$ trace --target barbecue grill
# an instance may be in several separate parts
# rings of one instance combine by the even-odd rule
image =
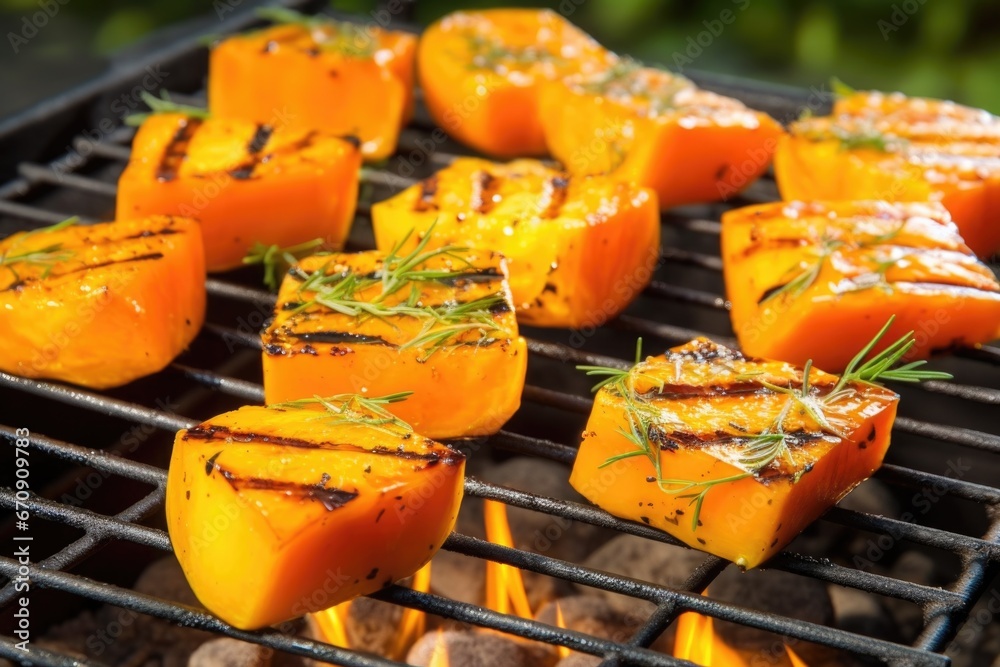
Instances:
[[[275,630],[240,632],[205,612],[129,588],[141,566],[171,547],[161,519],[171,433],[222,411],[261,401],[258,332],[274,299],[258,287],[259,273],[247,270],[208,278],[208,321],[192,347],[165,371],[121,389],[102,393],[0,373],[0,434],[13,445],[19,428],[31,429],[31,497],[26,503],[32,522],[31,606],[33,635],[89,604],[102,603],[296,654],[351,667],[401,664]],[[876,476],[902,496],[932,488],[942,497],[933,512],[894,518],[834,507],[814,529],[844,529],[935,553],[947,585],[934,587],[877,574],[857,563],[786,551],[765,566],[913,604],[923,610],[923,627],[910,644],[897,643],[717,601],[700,594],[730,564],[708,554],[682,587],[671,588],[590,569],[581,565],[455,533],[445,542],[444,549],[656,603],[656,610],[628,641],[615,642],[394,585],[372,597],[453,620],[604,657],[604,665],[691,665],[645,648],[686,610],[836,649],[883,664],[940,667],[951,664],[944,651],[995,575],[1000,561],[1000,489],[995,484],[1000,466],[1000,438],[995,417],[1000,391],[996,386],[1000,347],[955,350],[937,364],[955,373],[956,381],[905,388],[888,461]],[[718,242],[720,205],[681,208],[663,215],[664,248],[654,281],[625,314],[597,328],[574,332],[526,328],[531,358],[523,408],[502,433],[471,444],[477,456],[528,455],[571,464],[589,402],[586,378],[572,369],[577,363],[625,366],[639,334],[655,352],[702,334],[733,345],[722,287]],[[205,48],[193,36],[0,124],[0,172],[8,179],[0,189],[0,233],[55,223],[77,212],[89,220],[110,217],[117,178],[127,159],[132,131],[109,112],[109,102],[139,86],[151,67],[159,66],[175,99],[199,103],[206,64]],[[450,141],[435,141],[425,114],[403,132],[398,153],[386,166],[364,169],[362,195],[349,249],[372,248],[369,206],[467,151]],[[670,544],[675,540],[645,525],[619,519],[586,504],[551,498],[469,477],[465,494]],[[816,94],[716,76],[693,75],[697,82],[788,121],[809,105],[819,111],[828,100]],[[102,664],[34,647],[21,652],[8,619],[19,595],[12,584],[19,567],[11,546],[0,554],[0,607],[4,607],[0,657],[59,667]],[[13,476],[6,472],[0,497],[5,513],[2,544],[15,545]],[[729,206],[777,199],[774,182],[766,177]],[[243,30],[258,23],[247,9],[222,22],[222,33]],[[947,465],[957,457],[974,466],[966,475],[946,475]],[[288,2],[290,6],[313,10],[316,3]],[[393,18],[406,21],[409,4]]]

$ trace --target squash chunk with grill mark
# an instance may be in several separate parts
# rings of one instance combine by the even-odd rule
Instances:
[[[573,174],[609,174],[655,190],[662,210],[684,204],[730,199],[751,184],[768,168],[782,132],[781,126],[765,113],[749,109],[737,100],[700,89],[682,76],[623,60],[609,71],[576,75],[546,84],[541,94],[542,122],[549,151]]]
[[[72,220],[51,227],[17,233],[0,242],[0,370],[27,377],[54,379],[99,389],[118,386],[161,370],[193,340],[202,325],[205,311],[205,273],[202,242],[197,223],[189,219],[159,216],[91,225],[72,224]]]
[[[519,336],[506,279],[505,261],[493,252],[480,253],[447,247],[431,249],[423,242],[409,252],[316,255],[304,259],[289,271],[281,286],[272,322],[263,334],[263,365],[266,402],[274,403],[320,395],[350,392],[377,395],[413,390],[409,400],[388,407],[427,437],[446,438],[486,435],[496,432],[519,407],[527,363],[526,342]]]
[[[322,237],[328,247],[341,248],[350,230],[356,203],[361,156],[354,142],[316,132],[287,129],[280,124],[255,124],[251,122],[194,118],[179,114],[155,114],[145,120],[134,139],[131,160],[120,178],[117,205],[119,219],[152,214],[183,215],[200,220],[208,271],[221,271],[241,266],[244,257],[256,243],[285,247]]]
[[[432,557],[453,529],[463,494],[464,455],[420,435],[385,411],[384,405],[397,397],[367,398],[352,395],[329,397],[321,405],[249,406],[219,416],[177,434],[169,470],[166,494],[167,523],[174,550],[196,597],[211,611],[237,628],[251,629],[272,625],[376,591],[414,573]]]
[[[373,207],[372,216],[378,248],[386,250],[405,239],[410,246],[429,234],[431,247],[449,244],[500,251],[509,261],[511,289],[519,322],[532,325],[576,328],[600,326],[620,313],[647,285],[659,258],[660,224],[655,193],[610,177],[574,177],[532,159],[501,163],[471,158],[460,158],[430,178]]]
[[[878,468],[887,449],[898,396],[879,386],[850,382],[838,388],[838,377],[811,368],[806,384],[804,371],[788,363],[753,359],[704,339],[697,339],[658,356],[646,358],[599,389],[571,475],[571,485],[592,502],[615,515],[659,528],[691,546],[730,560],[745,568],[755,567],[777,553],[803,529]]]
[[[544,82],[580,72],[604,71],[619,59],[555,11],[530,9],[494,9],[483,11],[453,12],[432,25],[422,35],[418,49],[418,74],[426,105],[436,124],[457,140],[486,154],[497,157],[540,156],[547,152],[541,117],[540,96]]]
[[[377,160],[387,158],[395,152],[400,130],[412,117],[414,106],[414,80],[417,37],[404,32],[385,30],[370,24],[363,26],[335,21],[327,17],[296,17],[295,12],[281,11],[289,15],[289,21],[259,31],[228,37],[212,48],[209,61],[208,104],[212,116],[270,124],[304,130],[316,130],[335,135],[353,135],[359,138],[364,159]]]
[[[803,364],[808,359],[831,371],[843,369],[857,350],[868,341],[891,314],[896,316],[887,340],[893,340],[908,331],[915,331],[915,342],[906,359],[926,358],[936,351],[959,345],[974,345],[1000,337],[1000,283],[963,242],[947,212],[940,204],[868,202],[791,202],[759,205],[731,211],[723,215],[722,254],[733,325],[745,353]]]
[[[987,257],[1000,250],[1000,225],[996,224],[996,212],[1000,207],[1000,118],[985,111],[945,101],[871,91],[853,93],[837,99],[831,116],[804,119],[791,125],[788,134],[781,140],[775,158],[775,174],[783,200],[856,200],[875,199],[899,202],[939,202],[948,209],[966,243],[979,257]]]

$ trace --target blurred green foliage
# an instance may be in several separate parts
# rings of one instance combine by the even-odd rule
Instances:
[[[797,85],[820,86],[834,74],[856,87],[901,90],[911,94],[950,98],[1000,113],[1000,86],[996,86],[1000,67],[1000,44],[992,27],[1000,24],[1000,3],[983,0],[803,0],[509,0],[418,0],[416,12],[418,23],[427,23],[454,9],[505,6],[546,6],[562,12],[609,47],[651,63],[720,72]],[[197,15],[213,14],[212,0],[66,0],[55,23],[73,26],[59,44],[31,45],[52,60],[65,59],[105,58],[154,29]],[[15,20],[37,10],[42,0],[0,0],[0,14]],[[368,15],[376,6],[375,0],[333,0],[334,8]],[[7,71],[4,81],[9,82],[13,74]],[[723,16],[734,18],[723,24]]]

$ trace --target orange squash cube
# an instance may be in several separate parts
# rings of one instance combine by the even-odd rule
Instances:
[[[265,396],[268,404],[342,392],[381,395],[412,390],[409,400],[389,406],[390,411],[430,438],[453,438],[486,435],[497,432],[519,407],[527,363],[526,341],[519,337],[502,258],[493,253],[476,254],[454,249],[428,249],[425,244],[409,252],[318,255],[304,259],[288,273],[279,290],[274,319],[263,334],[263,364]]]
[[[276,116],[289,128],[320,131],[326,134],[357,136],[366,160],[381,160],[395,152],[400,129],[409,121],[413,112],[414,74],[417,37],[406,33],[336,21],[331,18],[300,16],[298,20],[280,24],[260,31],[228,37],[212,49],[209,63],[208,100],[210,113],[215,117],[246,120],[262,124],[273,123]]]
[[[574,177],[534,160],[519,160],[504,164],[462,157],[428,179],[372,207],[372,217],[377,246],[384,251],[405,240],[411,245],[429,235],[430,248],[448,244],[495,250],[503,254],[509,262],[511,289],[518,321],[531,325],[576,328],[600,326],[623,310],[648,283],[659,258],[660,221],[654,192],[610,177]]]
[[[464,455],[413,432],[409,426],[391,418],[377,399],[341,395],[324,401],[327,411],[291,406],[250,406],[218,416],[176,435],[166,487],[167,523],[173,548],[195,595],[210,611],[237,628],[254,629],[280,623],[380,589],[417,571],[436,553],[453,528],[463,495]]]
[[[868,202],[792,202],[764,204],[731,211],[723,215],[722,252],[732,323],[743,350],[750,355],[778,358],[802,365],[808,358],[825,369],[842,370],[859,348],[874,335],[890,315],[896,316],[888,338],[893,339],[915,330],[915,343],[907,359],[926,358],[939,349],[986,342],[1000,336],[1000,285],[990,269],[981,263],[963,242],[945,209],[939,204]]]
[[[655,190],[662,210],[683,204],[724,200],[741,192],[767,170],[783,130],[779,124],[765,113],[748,109],[740,101],[696,88],[692,82],[678,75],[624,61],[608,71],[574,76],[545,84],[541,98],[541,117],[548,149],[573,174],[608,174]]]
[[[322,237],[329,247],[341,248],[349,232],[355,211],[361,158],[355,143],[331,136],[242,121],[194,118],[177,114],[153,114],[143,123],[134,140],[132,156],[118,183],[117,216],[123,218],[156,214],[189,216],[200,220],[208,271],[221,271],[241,266],[243,258],[257,242],[285,247]]]
[[[161,370],[193,340],[203,323],[205,308],[205,271],[201,237],[195,221],[162,216],[86,226],[65,224],[12,235],[0,242],[0,347],[0,370],[29,378],[49,378],[98,389],[115,387]]]
[[[540,95],[543,82],[558,79],[573,73],[605,70],[618,58],[558,14],[549,10],[523,9],[494,9],[482,11],[451,13],[428,28],[421,37],[418,49],[418,76],[428,110],[436,124],[457,140],[491,156],[506,157],[544,155],[547,151],[542,125]]]
[[[576,490],[609,513],[659,528],[689,545],[730,560],[745,569],[758,566],[787,545],[801,531],[880,466],[887,448],[899,396],[881,387],[852,382],[838,389],[838,378],[812,368],[806,385],[803,371],[787,363],[749,358],[705,339],[698,339],[645,359],[598,391],[569,481]],[[818,415],[826,425],[817,422],[808,411]]]
[[[775,160],[775,172],[782,197],[787,200],[848,200],[927,201],[940,202],[948,209],[965,242],[979,257],[986,257],[1000,250],[1000,225],[996,224],[995,212],[1000,209],[1000,118],[984,111],[944,101],[875,92],[859,92],[838,100],[832,116],[805,119],[793,124],[780,144]]]

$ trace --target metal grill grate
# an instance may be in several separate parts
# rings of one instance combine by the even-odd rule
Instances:
[[[921,585],[794,552],[783,552],[768,567],[920,605],[925,620],[920,635],[908,646],[717,601],[699,594],[728,564],[713,556],[707,556],[682,587],[669,588],[595,570],[533,552],[500,546],[462,534],[452,534],[443,548],[479,559],[490,559],[581,585],[655,602],[656,609],[630,640],[618,643],[394,585],[373,597],[478,626],[606,657],[605,664],[670,665],[690,664],[646,649],[684,610],[839,649],[892,665],[947,666],[950,660],[941,653],[1000,564],[1000,489],[923,470],[941,470],[947,451],[975,451],[984,461],[1000,455],[1000,437],[995,433],[903,416],[894,424],[895,452],[936,440],[922,466],[888,464],[877,474],[886,483],[907,490],[933,487],[981,508],[985,527],[976,538],[949,530],[835,507],[819,522],[951,553],[960,567],[951,583],[943,588]],[[33,454],[43,455],[45,460],[85,467],[144,489],[138,500],[117,513],[104,513],[58,500],[58,480],[27,503],[34,521],[63,524],[77,530],[51,555],[30,567],[32,585],[250,641],[285,652],[356,667],[398,663],[271,630],[240,632],[204,612],[72,572],[76,565],[95,555],[103,544],[129,542],[165,552],[171,551],[166,532],[143,523],[162,511],[166,471],[120,449],[94,449],[34,433],[62,426],[39,416],[59,409],[56,404],[73,407],[73,415],[85,415],[74,439],[96,443],[108,425],[124,420],[165,434],[245,402],[260,402],[259,343],[248,313],[264,313],[274,297],[249,285],[246,273],[208,279],[209,321],[189,352],[135,392],[105,394],[0,373],[3,405],[39,405],[32,423],[17,423],[5,407],[0,435],[13,442],[16,427],[31,427]],[[556,372],[529,374],[524,411],[568,418],[573,425],[590,410],[582,380],[565,380],[576,363],[623,365],[635,334],[654,340],[659,347],[703,334],[733,345],[725,311],[728,304],[719,294],[721,262],[716,253],[721,206],[699,207],[663,215],[665,245],[658,275],[628,312],[606,326],[571,339],[567,332],[526,329],[533,367]],[[84,133],[73,138],[70,153],[40,162],[18,162],[17,177],[0,187],[0,213],[7,230],[57,222],[80,210],[102,216],[110,211],[132,131],[121,127],[95,141]],[[903,410],[910,400],[934,407],[922,414],[943,418],[945,405],[954,406],[963,420],[1000,405],[1000,389],[963,383],[964,378],[995,377],[1000,349],[959,350],[953,356],[957,380],[927,383],[920,389],[907,389]],[[467,479],[466,493],[566,519],[672,544],[678,542],[645,525],[618,519],[589,505],[539,496],[474,478]],[[130,83],[153,60],[189,61],[198,48],[194,41],[159,54],[85,94],[72,94],[38,114],[0,126],[0,139],[9,142],[47,122],[54,127],[69,110],[74,119],[67,128],[76,134],[96,96]],[[351,243],[352,248],[371,247],[368,213],[373,197],[381,198],[413,181],[398,174],[433,126],[420,119],[404,133],[399,154],[387,167],[362,173],[365,186]],[[577,443],[520,418],[479,446],[571,464]],[[710,78],[702,83],[785,118],[802,106],[803,93],[776,91],[744,82]],[[11,580],[19,570],[15,559],[0,556],[0,574],[8,579],[0,591],[0,607],[9,608],[16,596]],[[94,663],[34,648],[27,657],[36,664],[64,666]],[[448,161],[452,151],[463,151],[449,141],[438,144],[416,176]],[[736,204],[776,197],[773,181],[762,180]],[[0,637],[0,656],[19,661],[26,656],[15,648],[15,638]],[[237,31],[252,23],[250,14],[238,15],[224,27]],[[10,488],[0,488],[0,506],[13,510],[15,493]],[[185,395],[176,404],[153,401],[164,390]],[[219,364],[217,351],[225,344],[231,353]],[[34,457],[32,466],[43,466],[43,456]]]

